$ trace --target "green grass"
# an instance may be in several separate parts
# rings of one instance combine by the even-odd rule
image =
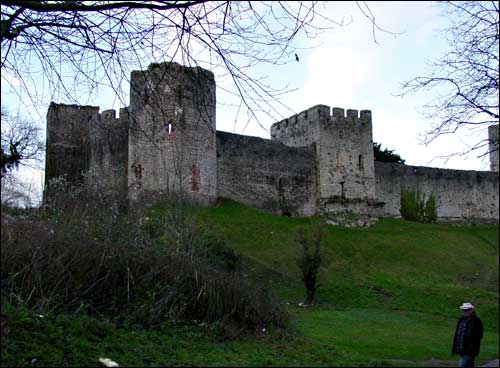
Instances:
[[[499,271],[498,264],[499,226],[455,226],[420,224],[394,219],[382,219],[373,228],[349,229],[325,225],[320,218],[294,219],[270,215],[228,200],[222,205],[204,210],[203,219],[210,231],[224,238],[227,244],[243,255],[245,273],[272,288],[293,315],[288,333],[284,335],[267,331],[260,336],[220,342],[209,337],[203,325],[165,324],[160,330],[147,330],[134,326],[116,327],[105,321],[82,316],[53,315],[40,318],[30,311],[3,305],[2,314],[8,314],[9,333],[2,340],[2,366],[29,365],[34,357],[40,366],[82,366],[97,365],[97,359],[102,356],[115,360],[122,366],[198,365],[207,366],[295,366],[423,365],[430,359],[457,361],[449,355],[456,321],[460,314],[458,306],[467,300],[475,304],[486,329],[478,363],[498,358],[498,332],[499,324],[498,303]],[[309,232],[318,227],[324,232],[322,247],[324,256],[319,278],[319,305],[310,309],[296,306],[306,296],[295,261],[300,249],[294,238],[301,227]]]
[[[300,312],[294,325],[307,336],[317,341],[341,347],[349,354],[367,359],[428,359],[433,358],[450,359],[450,345],[456,321],[460,314],[458,307],[466,300],[475,304],[485,327],[481,357],[498,358],[498,329],[499,325],[498,302],[499,273],[498,262],[499,237],[498,226],[458,226],[422,224],[395,219],[381,219],[374,228],[352,229],[324,225],[320,218],[293,219],[269,215],[228,200],[220,207],[206,210],[207,219],[229,244],[249,259],[254,271],[271,285],[284,301],[295,304],[304,298],[304,291],[295,262],[299,249],[295,237],[300,227],[310,231],[318,227],[324,231],[322,245],[324,257],[319,278],[319,299],[331,309]],[[345,324],[338,322],[345,319]]]

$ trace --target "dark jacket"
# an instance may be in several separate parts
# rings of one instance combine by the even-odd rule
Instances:
[[[464,339],[463,349],[461,352],[457,350],[458,327],[461,321],[468,318],[463,316],[458,320],[453,342],[452,355],[456,354],[461,355],[466,355],[470,356],[475,357],[479,354],[480,348],[480,343],[483,336],[483,326],[482,322],[478,316],[474,312],[467,322]]]

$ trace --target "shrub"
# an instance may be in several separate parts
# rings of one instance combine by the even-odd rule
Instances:
[[[431,194],[427,200],[424,207],[424,222],[429,223],[433,223],[437,221],[437,210],[435,198],[433,194]]]
[[[418,191],[402,191],[400,199],[400,212],[402,217],[407,220],[412,221],[431,223],[436,222],[437,218],[437,209],[434,195],[432,193],[426,200],[426,196]]]
[[[286,313],[267,290],[251,283],[237,272],[239,257],[216,238],[207,238],[186,204],[165,202],[148,210],[149,219],[140,218],[136,219],[117,216],[105,223],[100,218],[108,215],[105,208],[93,213],[77,210],[78,205],[52,215],[47,212],[43,220],[21,220],[2,216],[1,249],[2,283],[2,302],[24,304],[43,313],[63,311],[104,315],[153,327],[167,320],[202,321],[226,335],[272,327],[284,327],[288,318]]]
[[[401,206],[400,208],[400,212],[403,218],[410,221],[418,221],[421,217],[421,213],[423,206],[422,200],[419,192],[409,191],[402,191],[401,193],[400,202]]]
[[[233,249],[227,246],[223,240],[207,232],[202,234],[202,252],[200,252],[203,257],[207,259],[210,264],[218,268],[231,272],[241,271],[242,258],[240,254]]]
[[[301,272],[301,277],[304,283],[306,290],[306,297],[304,304],[308,305],[317,303],[318,300],[316,291],[317,289],[317,277],[321,261],[320,247],[321,239],[321,232],[316,231],[312,239],[306,236],[304,231],[300,231],[297,236],[297,240],[301,247],[301,252],[299,257],[297,260],[297,264]]]

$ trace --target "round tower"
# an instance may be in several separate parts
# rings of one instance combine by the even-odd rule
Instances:
[[[131,86],[129,116],[130,122],[128,176],[129,198],[132,202],[149,198],[156,198],[160,194],[185,194],[201,203],[209,204],[215,201],[217,194],[215,103],[215,81],[212,73],[199,67],[186,67],[170,61],[169,63],[151,64],[146,71],[133,71],[131,77]]]

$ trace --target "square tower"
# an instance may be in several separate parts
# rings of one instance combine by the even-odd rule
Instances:
[[[366,215],[370,215],[370,209],[375,203],[375,181],[371,111],[367,110],[346,110],[339,108],[333,108],[323,105],[317,105],[296,115],[274,124],[271,128],[271,137],[289,146],[304,146],[316,143],[317,187],[317,213],[352,213]]]
[[[334,212],[347,210],[356,213],[367,213],[369,205],[375,202],[375,182],[371,111],[367,110],[358,111],[349,109],[345,112],[340,108],[333,108],[331,115],[320,120],[319,125],[318,161],[320,168],[319,189],[321,210],[325,212]]]
[[[46,152],[45,171],[45,190],[44,197],[46,197],[48,188],[51,180],[60,177],[64,177],[70,184],[82,184],[84,181],[84,174],[89,169],[90,147],[90,132],[91,122],[99,113],[99,107],[95,106],[84,106],[61,104],[51,102],[48,109],[47,116]]]

